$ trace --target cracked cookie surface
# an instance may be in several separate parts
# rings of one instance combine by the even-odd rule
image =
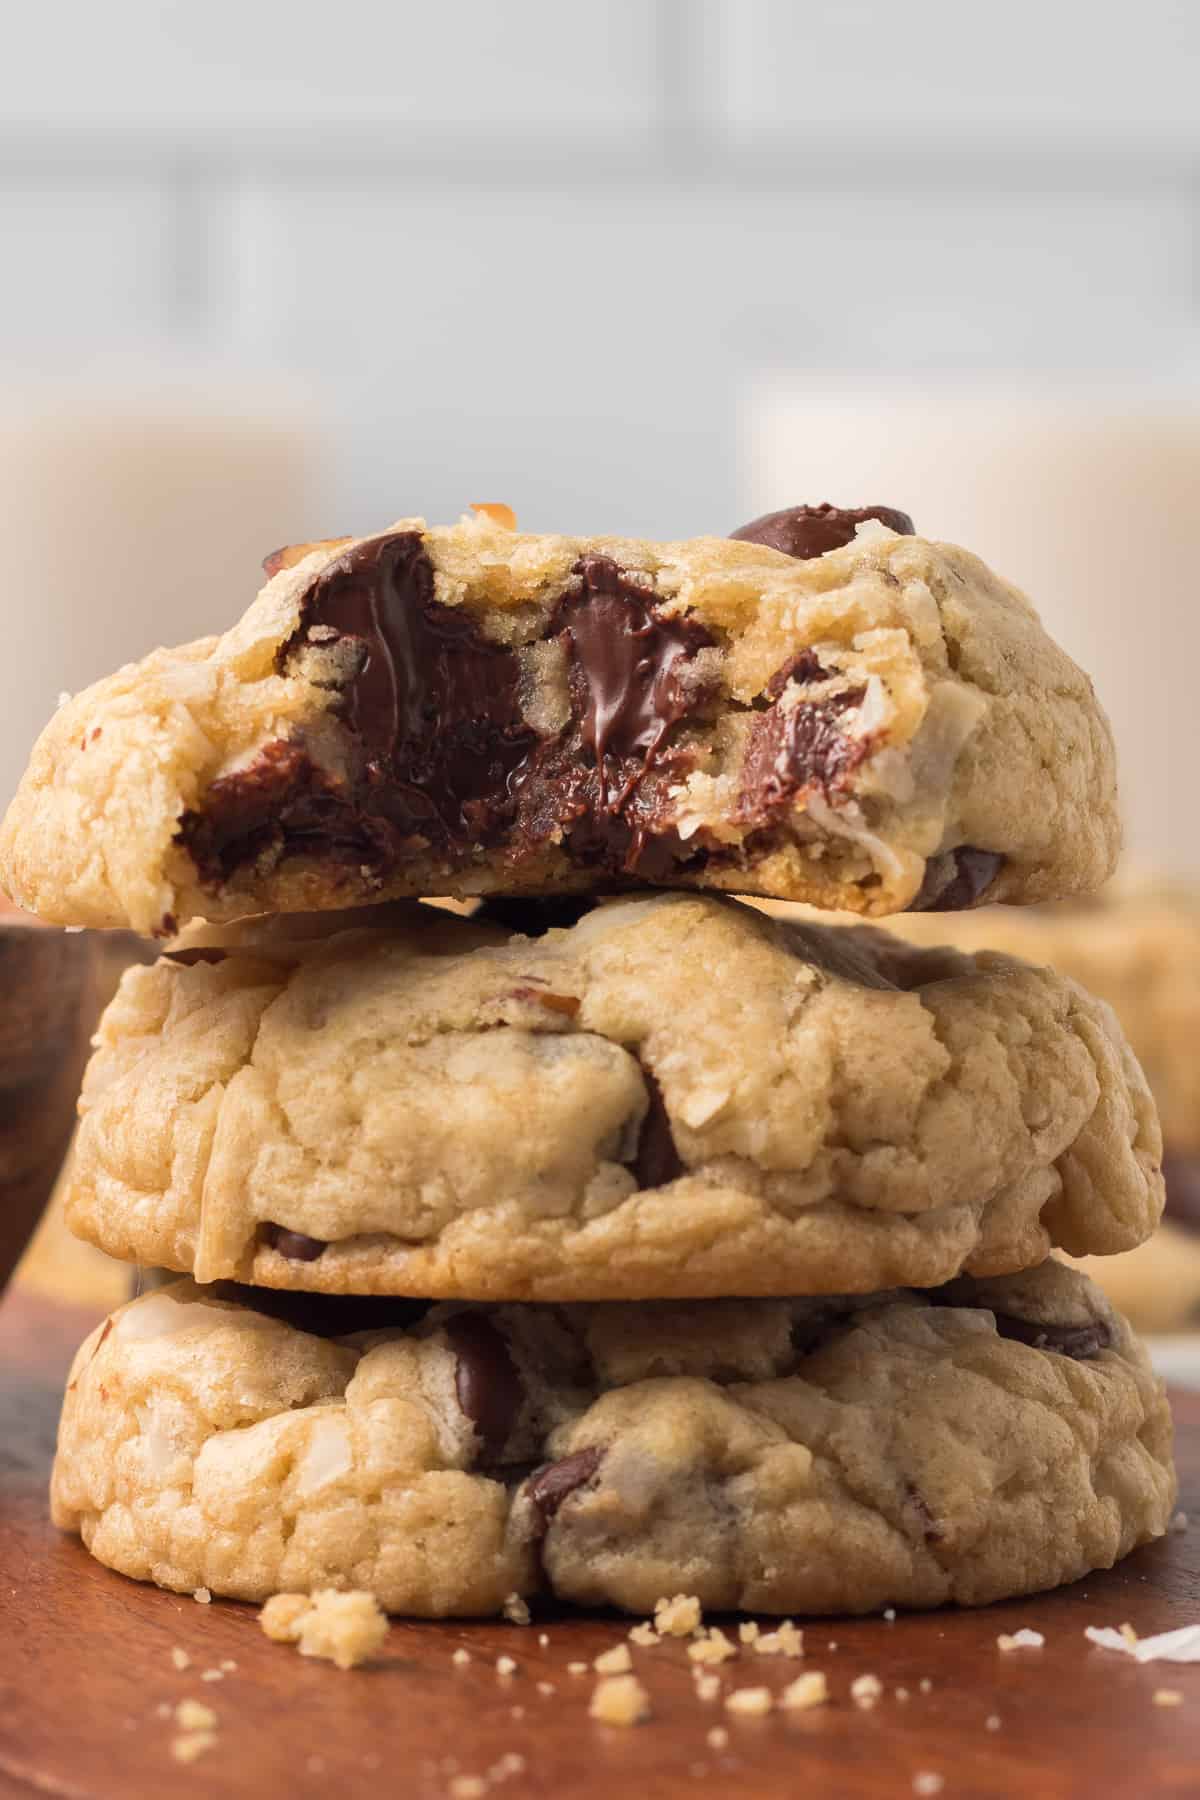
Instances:
[[[131,970],[102,1022],[86,1081],[66,1203],[71,1228],[117,1257],[214,1279],[323,1291],[507,1300],[565,1300],[866,1291],[1027,1268],[1057,1244],[1077,1254],[1125,1250],[1149,1234],[1161,1210],[1160,1140],[1151,1098],[1110,1012],[1065,978],[1003,958],[916,949],[876,929],[793,925],[713,895],[660,895],[599,905],[573,925],[530,937],[415,903],[195,931],[151,968]]]
[[[177,1285],[133,1301],[96,1330],[77,1353],[65,1399],[52,1485],[53,1516],[115,1570],[171,1588],[260,1601],[281,1589],[367,1588],[387,1610],[439,1617],[499,1612],[513,1593],[650,1612],[661,1596],[686,1591],[708,1608],[808,1614],[984,1602],[1054,1586],[1111,1563],[1166,1530],[1175,1498],[1170,1417],[1162,1387],[1126,1324],[1086,1277],[1053,1262],[1018,1276],[856,1298],[555,1307],[436,1307],[415,1322],[394,1304]]]
[[[67,702],[44,731],[0,833],[0,877],[22,905],[58,922],[169,933],[188,918],[337,908],[398,895],[589,891],[651,884],[763,893],[880,916],[903,908],[1045,898],[1093,889],[1110,871],[1119,839],[1111,733],[1087,678],[1046,634],[1028,600],[967,552],[864,520],[853,540],[801,561],[771,543],[705,537],[680,543],[522,535],[483,515],[444,529],[405,519],[379,537],[323,543],[276,572],[240,622],[223,636],[152,654]]]

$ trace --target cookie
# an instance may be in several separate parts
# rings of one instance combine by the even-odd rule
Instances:
[[[1157,1104],[1164,1136],[1165,1213],[1161,1235],[1127,1255],[1088,1264],[1088,1270],[1140,1330],[1176,1331],[1200,1324],[1200,1036],[1200,899],[1193,889],[1135,878],[1115,883],[1091,902],[1021,909],[987,909],[955,919],[909,916],[895,922],[898,933],[926,948],[941,940],[969,953],[988,948],[1049,965],[1078,981],[1113,1007],[1144,1070]]]
[[[1170,1417],[1162,1387],[1126,1324],[1085,1276],[1052,1262],[1019,1276],[853,1299],[718,1301],[684,1304],[434,1309],[418,1322],[384,1317],[389,1305],[274,1294],[264,1314],[253,1290],[201,1290],[186,1282],[129,1304],[95,1331],[77,1354],[65,1398],[52,1485],[53,1518],[113,1569],[173,1589],[262,1601],[279,1590],[369,1589],[387,1610],[435,1617],[498,1612],[511,1594],[649,1612],[660,1597],[684,1591],[707,1608],[814,1614],[985,1602],[1055,1586],[1111,1563],[1166,1530],[1175,1496]]]
[[[115,1256],[215,1279],[325,1291],[507,1300],[625,1299],[866,1291],[1023,1269],[1059,1245],[1077,1254],[1126,1250],[1150,1233],[1161,1210],[1160,1141],[1152,1101],[1110,1011],[1064,978],[1003,958],[918,950],[876,929],[793,926],[719,897],[681,894],[612,901],[536,938],[413,903],[394,903],[351,931],[333,914],[199,931],[149,969],[132,970],[102,1022],[86,1080],[67,1205],[71,1228]]]
[[[244,618],[223,636],[152,654],[66,703],[45,730],[0,834],[0,878],[22,904],[54,920],[171,933],[179,921],[334,908],[400,895],[567,892],[655,885],[749,891],[880,915],[911,907],[1044,898],[1091,890],[1110,872],[1118,840],[1112,737],[1088,679],[1047,636],[1028,600],[967,552],[829,509],[794,509],[793,530],[755,522],[765,542],[704,538],[681,543],[520,535],[485,511],[449,529],[405,519],[381,535],[289,550]]]

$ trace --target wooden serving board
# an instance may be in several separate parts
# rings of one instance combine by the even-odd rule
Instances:
[[[696,1699],[682,1643],[632,1652],[653,1701],[653,1719],[629,1730],[593,1724],[586,1712],[595,1677],[571,1677],[565,1667],[622,1641],[629,1621],[548,1615],[532,1625],[395,1623],[377,1664],[347,1673],[264,1639],[253,1607],[175,1597],[112,1575],[49,1525],[44,1496],[61,1387],[70,1352],[93,1318],[15,1289],[0,1308],[0,1795],[122,1800],[132,1797],[402,1796],[441,1800],[461,1777],[483,1776],[488,1796],[637,1796],[642,1800],[693,1795],[897,1797],[1138,1797],[1200,1794],[1200,1666],[1143,1665],[1087,1644],[1083,1627],[1131,1622],[1142,1636],[1200,1620],[1200,1396],[1181,1396],[1177,1408],[1183,1497],[1197,1524],[1066,1591],[978,1611],[807,1623],[805,1663],[744,1654],[722,1668],[722,1688],[766,1684],[776,1691],[804,1668],[825,1670],[834,1700],[819,1710],[743,1720]],[[174,1721],[159,1714],[192,1696],[217,1712],[217,1744],[186,1766],[171,1758]],[[878,1674],[886,1693],[870,1711],[853,1704],[848,1686],[861,1673]],[[1045,1634],[1045,1648],[1001,1654],[996,1636],[1028,1626]],[[499,1654],[515,1657],[519,1672],[504,1679],[493,1667]],[[238,1664],[217,1683],[199,1677],[227,1658]],[[1181,1706],[1155,1705],[1156,1689],[1181,1691]],[[726,1749],[705,1742],[714,1726],[729,1732]],[[175,1645],[192,1658],[186,1672],[172,1666]],[[450,1655],[463,1645],[473,1660],[457,1667]]]

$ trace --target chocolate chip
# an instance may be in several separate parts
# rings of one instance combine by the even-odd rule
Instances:
[[[229,951],[218,947],[192,947],[163,952],[163,959],[184,966],[194,966],[200,964],[218,964],[227,959]]]
[[[756,719],[750,731],[742,767],[742,785],[734,818],[752,828],[760,828],[805,789],[818,788],[827,798],[838,790],[871,750],[871,737],[851,738],[842,730],[842,716],[862,703],[866,690],[860,686],[783,708],[780,700]],[[775,677],[784,676],[781,693],[789,680],[814,681],[825,675],[814,657],[810,665],[799,659]]]
[[[530,1477],[526,1491],[537,1513],[542,1530],[546,1529],[568,1497],[592,1479],[604,1458],[605,1450],[599,1446],[589,1446],[556,1462],[545,1465]]]
[[[640,1064],[648,1098],[648,1107],[642,1122],[633,1166],[640,1189],[658,1188],[685,1174],[685,1167],[678,1153],[659,1083],[645,1064]]]
[[[455,1382],[458,1402],[464,1414],[473,1422],[480,1439],[485,1457],[499,1458],[514,1428],[523,1402],[523,1387],[506,1341],[490,1320],[480,1313],[466,1312],[453,1315],[443,1326],[444,1333],[457,1358]]]
[[[1200,1234],[1200,1157],[1194,1154],[1166,1152],[1162,1160],[1162,1169],[1165,1181],[1166,1195],[1164,1217],[1182,1229],[1194,1234]]]
[[[1097,1321],[1081,1326],[1062,1326],[1027,1320],[997,1311],[994,1315],[997,1333],[1002,1337],[1077,1360],[1089,1360],[1111,1345],[1111,1330],[1105,1321]]]
[[[281,1226],[273,1222],[266,1222],[259,1227],[259,1241],[288,1259],[307,1263],[317,1260],[328,1246],[327,1242]]]
[[[906,513],[884,506],[843,509],[824,503],[818,506],[797,506],[765,515],[729,534],[735,540],[762,544],[799,559],[812,559],[852,542],[858,525],[868,520],[877,520],[899,535],[915,535],[913,521]]]
[[[960,846],[954,851],[930,858],[927,862],[921,887],[911,904],[911,910],[945,912],[967,909],[979,904],[1007,859],[1002,854],[969,846]]]

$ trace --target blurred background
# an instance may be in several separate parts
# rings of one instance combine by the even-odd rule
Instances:
[[[57,697],[149,647],[224,627],[255,593],[260,557],[283,541],[376,529],[402,513],[449,521],[474,499],[509,501],[526,529],[678,535],[728,531],[761,510],[797,501],[884,502],[910,510],[923,533],[964,541],[1029,590],[1051,626],[1093,673],[1119,730],[1131,844],[1141,856],[1200,873],[1192,772],[1200,747],[1200,617],[1192,551],[1200,472],[1198,293],[1200,9],[1192,0],[1013,0],[999,9],[946,0],[630,0],[316,4],[316,0],[116,0],[102,8],[79,1],[10,13],[0,83],[3,398],[0,409],[8,699],[0,718],[0,803]]]

